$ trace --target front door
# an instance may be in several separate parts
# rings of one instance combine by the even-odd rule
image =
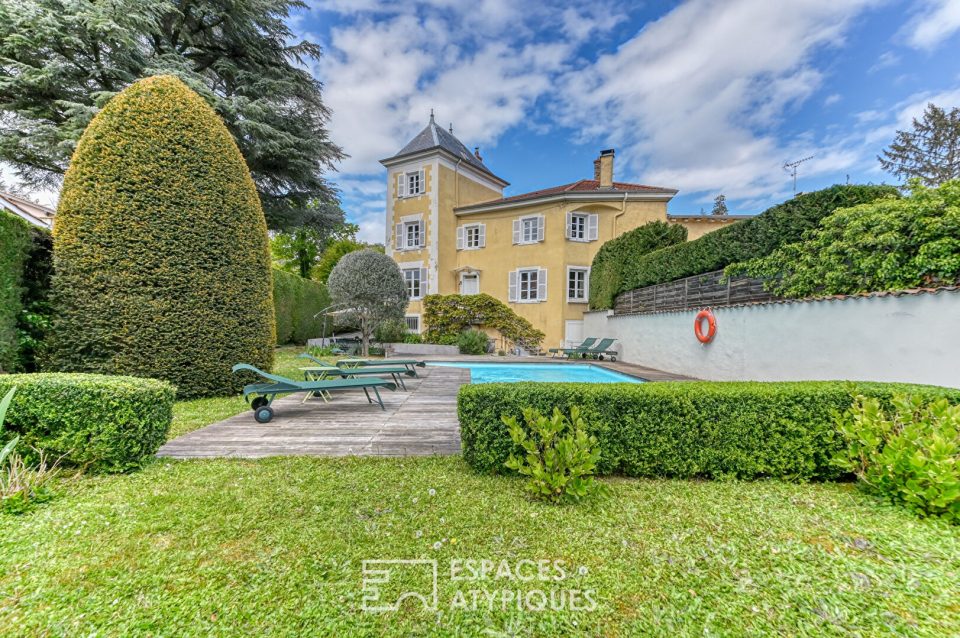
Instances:
[[[474,295],[479,293],[479,275],[475,274],[463,274],[461,278],[461,294],[466,295]]]

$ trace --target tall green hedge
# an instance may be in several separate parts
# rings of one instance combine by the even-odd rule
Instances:
[[[31,247],[30,231],[27,222],[0,209],[0,372],[9,372],[17,368],[18,362],[17,322],[22,310],[23,278],[24,267]]]
[[[685,242],[687,238],[687,229],[682,226],[661,221],[654,221],[637,228],[603,244],[593,260],[590,274],[589,301],[591,308],[604,309],[613,307],[615,296],[623,290],[623,282],[624,272],[629,265],[654,250]]]
[[[243,381],[231,372],[231,365],[242,361],[267,369],[272,366],[275,331],[270,259],[265,221],[254,183],[235,142],[219,117],[198,95],[173,76],[160,76],[138,81],[110,100],[93,120],[81,138],[65,178],[54,229],[55,269],[53,288],[56,307],[50,357],[53,370],[135,375],[174,382],[181,398],[235,393]]]
[[[13,387],[18,388],[5,418],[4,429],[19,434],[22,441],[17,451],[26,451],[35,448],[43,451],[53,460],[60,458],[62,464],[78,466],[97,471],[122,472],[138,467],[164,443],[171,423],[175,391],[171,385],[157,380],[118,376],[52,373],[38,374],[0,375],[0,397]]]
[[[290,343],[303,344],[309,339],[321,336],[323,325],[323,318],[315,318],[316,314],[330,305],[330,298],[324,285],[275,268],[273,272],[273,294],[276,320],[277,344],[281,345]]]
[[[529,406],[549,415],[555,407],[567,414],[573,405],[581,406],[589,433],[597,437],[601,452],[597,473],[647,477],[778,477],[796,479],[834,479],[842,473],[830,461],[844,443],[836,431],[833,414],[851,407],[854,394],[876,397],[886,402],[896,393],[908,393],[960,403],[960,390],[918,385],[829,381],[825,382],[662,382],[638,384],[506,383],[464,385],[459,391],[458,410],[464,459],[478,472],[506,472],[504,464],[511,452],[522,453],[513,443],[501,416],[522,417],[522,409]]]
[[[754,218],[742,221],[710,233],[696,240],[653,251],[637,259],[627,259],[622,262],[622,278],[617,294],[630,290],[721,269],[730,264],[764,256],[786,244],[798,241],[805,231],[812,229],[825,217],[837,209],[874,201],[881,198],[898,196],[898,191],[893,186],[861,185],[837,185],[818,191],[801,194],[783,203],[770,208]]]

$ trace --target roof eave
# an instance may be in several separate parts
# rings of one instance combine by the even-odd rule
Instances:
[[[404,162],[426,157],[438,153],[450,160],[454,162],[461,162],[463,166],[468,167],[478,174],[491,179],[503,187],[510,186],[509,182],[501,178],[488,169],[479,167],[468,162],[464,162],[462,158],[452,153],[440,146],[436,146],[431,148],[395,156],[379,160],[383,166],[388,168]]]
[[[670,201],[679,191],[671,189],[665,189],[661,191],[650,192],[638,191],[596,191],[566,192],[507,202],[489,202],[454,208],[455,215],[466,215],[497,210],[504,210],[538,204],[545,204],[564,201],[623,201],[626,194],[626,201]]]

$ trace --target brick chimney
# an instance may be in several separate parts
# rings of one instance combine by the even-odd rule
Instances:
[[[614,162],[614,157],[615,153],[614,149],[601,150],[599,159],[595,161],[595,173],[600,184],[600,188],[613,188]],[[599,165],[599,171],[597,168]]]
[[[599,182],[600,180],[601,166],[601,162],[599,158],[594,160],[594,175],[593,180]]]

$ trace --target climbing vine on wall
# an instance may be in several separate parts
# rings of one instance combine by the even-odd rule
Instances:
[[[438,342],[445,339],[455,338],[464,330],[474,326],[496,329],[505,339],[527,350],[537,350],[545,337],[543,332],[537,329],[527,320],[513,312],[509,307],[490,295],[485,294],[469,295],[450,294],[452,295],[430,295],[424,298],[424,322],[426,327],[425,338],[428,342]]]

